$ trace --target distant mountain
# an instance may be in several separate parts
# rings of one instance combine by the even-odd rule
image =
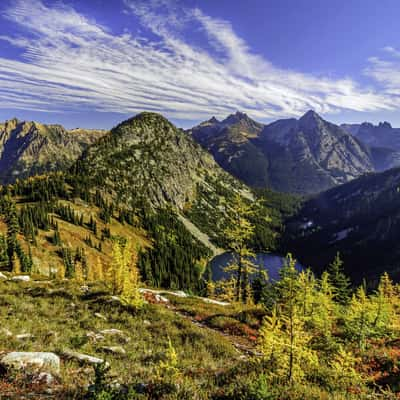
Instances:
[[[219,165],[234,176],[251,186],[256,187],[264,187],[269,186],[269,162],[262,151],[252,140],[258,137],[264,128],[262,124],[256,122],[243,113],[238,112],[229,116],[221,122],[214,118],[191,129],[190,133],[196,141],[202,145],[205,149],[211,153]]]
[[[213,119],[193,128],[190,132],[194,139],[210,152],[222,167],[247,184],[254,187],[269,187],[279,191],[304,194],[318,192],[353,179],[363,174],[374,170],[371,154],[368,148],[340,127],[324,120],[312,110],[298,120],[294,119],[279,120],[266,126],[260,124],[250,119],[246,114],[237,113],[221,121]]]
[[[381,171],[395,167],[400,165],[400,128],[393,128],[390,123],[385,121],[376,125],[366,122],[359,124],[342,124],[341,127],[357,138],[371,148],[371,153],[375,166],[378,171]]]
[[[369,174],[325,192],[306,202],[298,214],[288,225],[286,242],[287,248],[295,254],[303,264],[321,270],[332,261],[338,250],[343,257],[348,272],[358,283],[363,277],[374,279],[384,271],[390,272],[396,280],[400,280],[400,249],[398,242],[400,235],[400,168],[379,173]]]
[[[99,130],[89,130],[77,129],[68,131],[59,125],[46,125],[35,122],[25,122],[13,119],[0,124],[0,183],[11,183],[18,179],[22,179],[33,175],[51,171],[65,170],[71,166],[81,154],[84,149],[104,135],[107,132]]]

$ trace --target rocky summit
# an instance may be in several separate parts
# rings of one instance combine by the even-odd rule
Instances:
[[[88,181],[93,184],[98,184],[111,190],[122,201],[128,204],[138,195],[153,207],[163,206],[169,204],[181,210],[196,200],[201,191],[212,192],[214,183],[241,186],[217,165],[210,154],[203,150],[197,143],[159,114],[145,112],[123,122],[112,130],[110,134],[106,136],[86,151],[76,165],[76,171],[88,177]]]

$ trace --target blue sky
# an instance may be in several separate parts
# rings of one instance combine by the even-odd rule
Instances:
[[[400,126],[400,50],[398,21],[400,14],[400,3],[396,0],[335,0],[249,0],[245,1],[207,0],[1,0],[0,5],[0,121],[16,116],[21,119],[33,119],[48,123],[61,123],[68,127],[108,128],[142,110],[161,112],[180,126],[188,127],[215,114],[219,119],[239,109],[257,120],[266,122],[281,118],[299,116],[312,108],[333,122],[391,121],[394,126]]]

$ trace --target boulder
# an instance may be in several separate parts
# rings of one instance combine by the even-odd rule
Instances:
[[[16,275],[18,276],[14,276],[10,279],[13,281],[20,282],[29,282],[31,279],[29,275]]]
[[[106,366],[108,366],[108,362],[107,364],[103,359],[99,358],[93,356],[80,353],[69,350],[66,350],[61,354],[65,357],[69,359],[74,360],[81,364],[83,364],[96,365],[105,363]]]
[[[7,369],[12,368],[16,369],[33,370],[38,370],[43,372],[54,373],[58,374],[60,371],[60,358],[56,354],[48,352],[12,352],[1,358],[0,363],[3,367]]]
[[[34,338],[34,335],[33,335],[29,333],[22,333],[24,334],[19,334],[15,336],[16,339],[20,341],[30,340]]]
[[[126,352],[124,348],[120,346],[104,346],[99,349],[102,351],[102,352],[115,355],[126,355]]]

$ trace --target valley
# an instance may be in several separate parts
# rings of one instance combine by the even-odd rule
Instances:
[[[124,121],[83,147],[69,162],[53,169],[28,169],[26,179],[4,180],[0,193],[0,317],[2,321],[0,344],[0,388],[9,398],[33,395],[37,398],[118,399],[162,399],[195,398],[197,392],[205,399],[277,399],[328,398],[346,399],[350,390],[354,399],[394,399],[398,390],[396,368],[387,367],[398,361],[399,348],[395,339],[400,327],[399,281],[396,246],[399,192],[399,168],[376,173],[369,148],[312,112],[297,120],[284,120],[263,127],[240,112],[219,123],[215,118],[189,132],[178,129],[162,115],[146,112]],[[229,163],[234,159],[240,172],[254,173],[242,167],[243,154],[250,164],[282,145],[294,149],[294,140],[300,140],[314,155],[305,155],[304,149],[289,156],[300,175],[286,179],[289,158],[280,162],[270,159],[263,183],[247,186],[247,180],[233,172]],[[28,365],[11,373],[6,357],[19,357],[50,352],[62,366],[55,372],[42,370],[40,376]],[[331,189],[317,194],[287,186],[287,194],[273,190],[274,179],[288,186],[291,180],[304,189],[307,181],[319,193],[322,180]],[[227,164],[213,154],[215,149],[231,149]],[[4,147],[3,160],[11,159],[4,154],[13,147]],[[275,167],[279,175],[268,175]],[[320,372],[323,385],[315,378]],[[365,278],[368,286],[359,286]],[[42,159],[41,149],[35,158]]]

